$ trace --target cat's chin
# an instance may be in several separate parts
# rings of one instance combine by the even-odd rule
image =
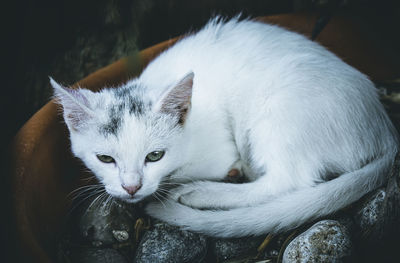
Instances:
[[[133,196],[135,197],[123,198],[119,197],[118,199],[119,199],[124,202],[132,204],[137,203],[143,200],[144,198],[141,196]]]
[[[123,202],[133,204],[141,201],[146,197],[142,195],[137,195],[131,196],[126,194],[122,194],[118,192],[106,188],[106,192],[113,197]]]

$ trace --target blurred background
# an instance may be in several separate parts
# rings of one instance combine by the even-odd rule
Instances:
[[[382,28],[382,34],[388,30],[392,34],[398,34],[398,26],[400,19],[400,1],[378,0],[88,0],[84,1],[74,0],[27,0],[16,1],[3,10],[8,18],[5,22],[7,32],[2,37],[7,59],[6,75],[3,79],[3,90],[6,94],[5,107],[6,105],[7,131],[12,135],[35,112],[51,98],[51,90],[48,82],[48,75],[64,84],[72,84],[92,72],[134,52],[150,46],[159,42],[199,28],[203,25],[214,15],[219,14],[229,17],[239,14],[252,17],[273,14],[297,12],[315,12],[321,14],[330,13],[348,12],[355,16],[362,16],[370,20],[385,20],[388,28]]]
[[[373,22],[379,20],[382,25],[379,29],[382,38],[388,35],[396,35],[393,45],[400,47],[399,35],[400,15],[400,1],[380,0],[88,0],[84,1],[76,0],[25,0],[2,3],[3,28],[1,38],[3,46],[2,103],[2,149],[6,149],[18,129],[39,109],[51,99],[51,89],[48,82],[48,75],[65,85],[72,84],[100,68],[152,45],[187,32],[197,30],[215,14],[231,17],[240,13],[244,16],[254,17],[264,15],[299,12],[313,12],[326,17],[342,13],[347,13]],[[7,170],[8,156],[4,155],[2,159],[5,168],[1,178],[5,216],[3,212],[1,225],[3,229],[2,237],[6,243],[4,255],[12,254],[12,219],[6,216],[10,208],[9,181]]]

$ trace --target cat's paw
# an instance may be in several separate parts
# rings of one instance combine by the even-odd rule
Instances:
[[[205,201],[206,198],[204,198],[204,193],[203,193],[196,191],[193,190],[179,196],[179,199],[178,197],[177,202],[183,205],[191,207],[191,208],[202,209],[210,208],[211,206],[211,204],[210,203]]]
[[[213,191],[215,187],[215,182],[196,182],[179,187],[175,189],[172,195],[172,199],[177,202],[181,204],[192,208],[201,209],[208,209],[221,208],[219,205],[220,195],[219,197],[218,191]]]
[[[179,203],[181,199],[181,197],[191,192],[196,190],[197,186],[196,187],[196,183],[190,183],[171,189],[168,196],[168,199],[172,200]]]
[[[225,178],[224,177],[224,182],[231,183],[243,183],[245,179],[245,176],[243,172],[243,164],[241,160],[240,160],[238,161],[237,161],[232,165]]]
[[[170,198],[175,201],[184,205],[190,206],[189,203],[189,199],[193,199],[189,196],[193,196],[193,198],[196,198],[196,195],[192,193],[195,193],[201,191],[201,185],[199,185],[199,182],[187,184],[184,185],[176,188],[171,191]]]
[[[157,219],[168,223],[172,225],[184,226],[188,224],[184,223],[185,219],[192,221],[190,218],[190,212],[193,212],[191,208],[188,207],[169,199],[162,202],[150,202],[146,205],[145,209],[146,213],[152,217]]]

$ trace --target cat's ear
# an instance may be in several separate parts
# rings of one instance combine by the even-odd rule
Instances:
[[[191,102],[194,73],[190,72],[181,79],[178,83],[174,85],[168,90],[164,93],[159,102],[157,107],[159,111],[164,113],[171,114],[178,117],[178,123],[183,124],[185,120],[187,114],[190,108]]]
[[[85,89],[85,93],[80,89],[73,89],[63,86],[59,84],[50,77],[50,82],[54,90],[54,96],[57,102],[62,105],[63,109],[63,113],[64,119],[69,129],[77,131],[85,125],[89,120],[93,118],[94,114],[92,110],[90,109],[90,105],[87,96],[89,94],[83,94],[91,91]]]

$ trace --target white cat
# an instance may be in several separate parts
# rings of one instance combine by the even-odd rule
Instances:
[[[97,93],[84,89],[75,90],[62,87],[51,79],[56,97],[63,107],[65,121],[69,129],[73,153],[87,165],[104,185],[109,194],[129,202],[138,202],[173,182],[183,183],[180,187],[173,189],[168,200],[147,205],[147,212],[155,217],[186,229],[222,237],[254,235],[285,230],[296,227],[307,221],[330,214],[348,205],[385,182],[398,148],[397,134],[378,98],[375,87],[367,77],[318,44],[300,35],[275,26],[249,20],[239,21],[235,19],[225,22],[215,19],[197,33],[186,37],[152,61],[140,76],[117,88],[106,88]],[[239,169],[247,176],[249,183],[237,184],[221,182],[232,168]]]

